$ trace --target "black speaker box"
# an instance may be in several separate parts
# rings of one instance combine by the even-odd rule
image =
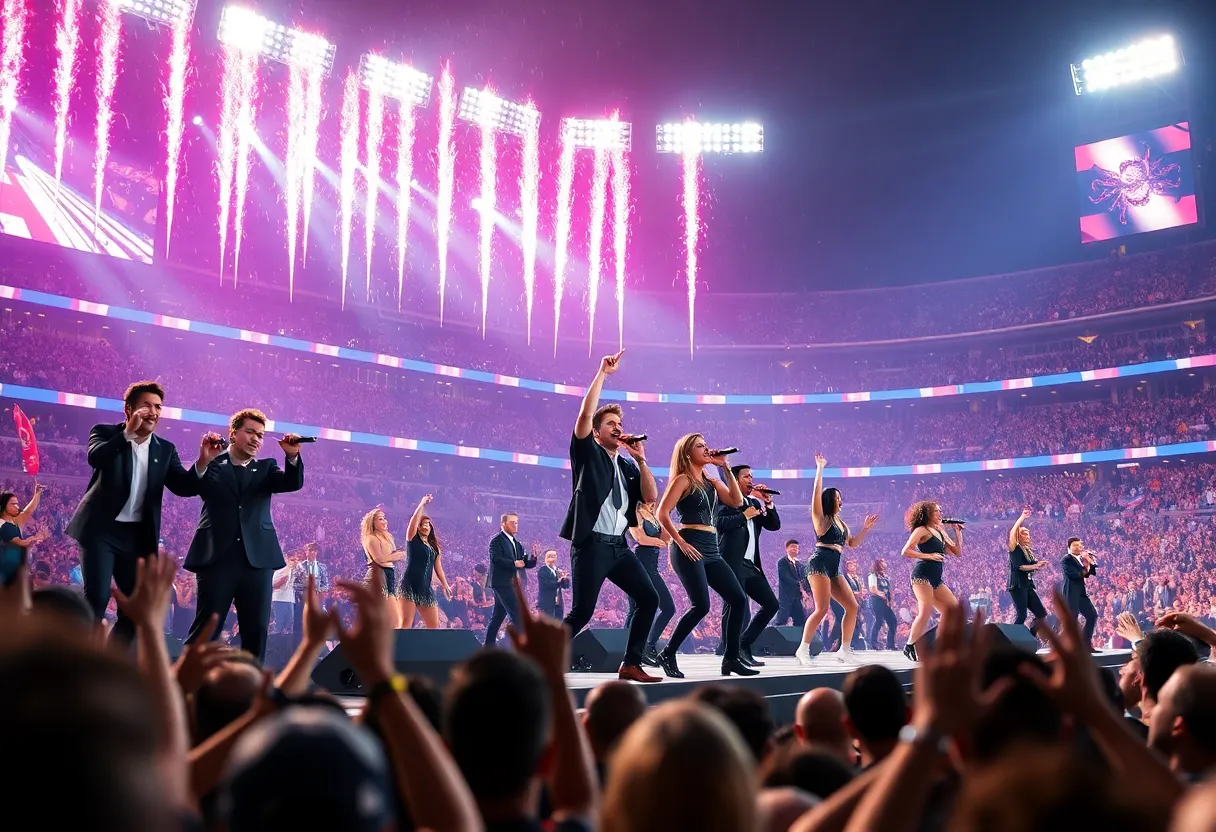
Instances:
[[[482,645],[472,631],[445,629],[395,630],[394,661],[397,671],[403,674],[427,677],[441,687],[445,685],[452,669],[481,649]],[[344,653],[341,642],[319,662],[312,674],[313,682],[326,690],[336,693],[360,693],[362,686]]]
[[[585,629],[573,638],[570,649],[571,670],[575,672],[608,673],[617,673],[622,663],[627,647],[629,630],[624,629]]]
[[[1035,654],[1039,648],[1038,639],[1023,625],[999,623],[989,623],[984,625],[992,631],[992,646],[1012,646]],[[914,645],[919,658],[932,650],[935,643],[937,632],[936,625],[924,633]]]
[[[786,626],[776,627],[770,626],[765,629],[751,646],[752,654],[757,657],[766,656],[793,656],[801,642],[803,627],[799,626]],[[823,651],[823,644],[817,633],[812,639],[810,647],[812,655],[817,655]]]

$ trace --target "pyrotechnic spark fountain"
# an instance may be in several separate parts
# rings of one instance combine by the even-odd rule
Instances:
[[[489,286],[491,278],[492,246],[496,200],[496,143],[494,127],[487,120],[481,123],[480,168],[479,253],[479,265],[481,288],[482,331],[484,340],[486,336],[486,327]]]
[[[368,302],[372,297],[371,276],[380,175],[380,160],[384,123],[384,101],[382,93],[374,88],[368,92],[368,117],[365,138],[366,172],[365,247],[366,265],[366,288]]]
[[[598,146],[595,150],[592,190],[588,263],[589,295],[589,356],[593,343],[602,258],[603,227],[605,216],[608,181],[608,150]]]
[[[222,282],[227,247],[233,191],[236,156],[241,67],[243,59],[241,49],[234,45],[228,44],[223,47],[223,63],[221,85],[222,100],[221,105],[221,116],[217,138],[217,177],[219,189],[220,282]]]
[[[306,163],[303,157],[303,146],[306,141],[305,111],[306,107],[306,76],[310,70],[297,64],[289,67],[288,98],[288,115],[285,168],[285,200],[287,211],[287,234],[289,265],[289,302],[294,297],[294,271],[298,240],[301,204],[303,194]]]
[[[360,85],[358,75],[352,72],[347,76],[344,87],[341,116],[340,176],[340,214],[342,254],[341,259],[341,273],[342,308],[345,303],[350,250],[350,241],[356,192],[355,175],[358,164],[358,150],[360,111]]]
[[[241,54],[239,83],[240,97],[237,112],[237,147],[235,177],[234,287],[239,277],[239,262],[243,236],[243,223],[251,160],[251,151],[256,133],[256,107],[258,54],[250,51]]]
[[[523,258],[526,311],[527,341],[530,346],[531,327],[534,295],[538,220],[539,216],[539,119],[530,124],[523,137],[523,153],[520,183],[521,195],[521,243]],[[528,109],[535,109],[530,99],[527,103]]]
[[[573,194],[573,184],[575,149],[574,138],[567,122],[563,122],[561,133],[561,142],[559,162],[557,203],[555,221],[554,292],[554,355],[556,356],[560,323],[560,314],[564,291],[565,270],[567,264]]]
[[[439,271],[440,326],[443,321],[449,238],[454,190],[455,147],[453,141],[453,132],[457,103],[454,79],[449,64],[445,64],[439,83],[439,139],[437,160],[438,180],[437,211],[436,215]]]
[[[685,145],[683,152],[683,195],[686,255],[686,270],[689,328],[690,357],[693,357],[695,333],[695,312],[698,238],[700,230],[699,207],[699,187],[700,147],[694,143],[690,142]]]
[[[100,211],[106,165],[109,151],[110,131],[113,119],[113,101],[119,69],[119,52],[121,41],[121,14],[118,4],[105,0],[98,5],[101,19],[99,37],[97,45],[98,57],[98,71],[96,89],[98,102],[94,180],[94,203],[93,232],[96,237]]]
[[[3,39],[0,43],[0,181],[4,176],[13,115],[16,108],[24,53],[25,30],[27,11],[24,0],[5,0],[0,8],[0,22],[3,26]]]
[[[315,181],[317,151],[322,111],[322,68],[310,65],[303,76],[304,92],[304,130],[301,145],[301,163],[303,167],[303,232],[302,261],[306,266],[309,240],[309,232]]]
[[[630,206],[630,184],[628,164],[628,155],[624,149],[619,146],[612,151],[611,165],[612,169],[612,194],[614,214],[613,235],[615,261],[616,291],[618,326],[618,349],[623,349],[623,332],[627,243]]]
[[[54,177],[56,188],[56,200],[61,181],[71,95],[74,85],[80,34],[79,28],[82,0],[60,0],[59,5],[60,16],[56,29],[57,60],[54,77],[55,85],[55,116]]]
[[[408,223],[412,200],[413,162],[413,153],[415,122],[412,102],[403,100],[400,104],[398,128],[397,164],[396,168],[397,200],[397,243],[398,265],[398,309],[402,306]]]
[[[166,216],[165,257],[169,257],[177,186],[179,176],[184,128],[184,109],[189,53],[188,39],[192,20],[189,16],[180,15],[172,26],[171,51],[169,57],[169,75],[164,102],[167,114],[166,135],[166,176],[165,180]]]

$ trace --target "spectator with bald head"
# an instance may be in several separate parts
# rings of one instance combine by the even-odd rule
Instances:
[[[856,754],[845,726],[846,710],[843,695],[838,691],[828,688],[815,688],[804,694],[797,705],[795,719],[795,733],[803,744],[834,754],[849,765],[855,765]]]

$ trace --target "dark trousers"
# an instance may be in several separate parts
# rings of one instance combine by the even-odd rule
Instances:
[[[1082,594],[1079,599],[1078,608],[1072,612],[1075,614],[1079,613],[1084,621],[1084,636],[1087,647],[1092,646],[1092,639],[1097,620],[1097,613],[1088,594]]]
[[[505,618],[509,616],[511,624],[518,628],[519,624],[519,610],[513,586],[491,587],[495,598],[495,602],[491,616],[488,622],[484,643],[487,647],[492,646],[496,643],[499,630]]]
[[[103,618],[111,596],[111,582],[128,597],[135,589],[137,559],[156,554],[157,542],[153,540],[150,526],[143,523],[122,523],[115,521],[105,525],[101,531],[80,547],[84,595],[98,621]],[[134,624],[119,608],[116,622],[110,636],[123,644],[130,644],[135,634]]]
[[[588,624],[594,614],[600,591],[605,580],[611,581],[630,597],[637,608],[629,629],[628,643],[623,662],[627,666],[640,666],[643,652],[659,602],[659,596],[645,568],[626,544],[623,535],[613,536],[592,533],[587,539],[571,547],[571,564],[572,606],[564,622],[574,636]]]
[[[658,571],[657,560],[653,563],[649,559],[639,558],[640,562],[645,570],[657,594],[658,602],[658,610],[655,616],[646,641],[647,647],[656,647],[659,639],[675,613],[675,602],[664,580]],[[625,628],[630,630],[637,613],[637,605],[631,596],[625,623]]]
[[[788,598],[779,602],[778,608],[772,623],[776,626],[783,626],[788,623],[800,627],[804,625],[807,617],[805,609],[800,598]]]
[[[562,619],[564,615],[563,606],[560,602],[549,605],[541,603],[538,606],[538,611],[547,616],[558,620]]]
[[[747,598],[733,570],[721,559],[693,561],[677,551],[674,556],[674,563],[677,574],[689,598],[691,606],[680,619],[666,647],[666,651],[675,654],[684,640],[710,610],[709,588],[713,588],[730,608],[723,634],[725,642],[725,656],[732,659],[737,658],[743,619],[743,611],[747,602]]]
[[[271,610],[272,586],[274,569],[253,567],[248,561],[244,548],[238,543],[229,553],[216,562],[197,570],[198,589],[196,615],[185,643],[190,644],[200,640],[215,640],[224,629],[229,609],[235,604],[239,629],[241,648],[261,661],[265,659],[267,635]],[[218,614],[218,624],[213,633],[203,633],[211,614]]]
[[[1028,611],[1034,614],[1034,625],[1046,620],[1047,612],[1033,585],[1027,588],[1012,589],[1008,590],[1015,608],[1015,618],[1014,623],[1020,625],[1025,623]],[[1092,625],[1089,630],[1092,636]],[[1089,608],[1092,610],[1092,603]]]
[[[755,641],[776,615],[779,605],[770,585],[762,572],[746,560],[733,570],[746,596],[756,601],[759,607],[755,615],[751,617],[746,600],[743,606],[744,618],[739,645],[748,650]],[[723,634],[727,629],[727,620],[730,613],[729,605],[724,604],[721,623]]]
[[[830,609],[833,615],[833,624],[825,644],[834,647],[842,638],[842,626],[845,613],[843,607],[833,599],[830,603]],[[855,648],[866,648],[865,633],[865,624],[862,614],[864,607],[859,606],[852,641],[849,646]]]
[[[883,624],[887,626],[887,650],[894,650],[898,623],[896,615],[885,599],[877,596],[871,595],[869,600],[872,616],[868,635],[869,649],[878,650],[878,638]]]

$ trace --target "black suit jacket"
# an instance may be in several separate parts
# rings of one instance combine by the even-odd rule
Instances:
[[[68,535],[86,546],[104,526],[117,518],[130,496],[133,456],[130,444],[124,436],[125,425],[98,424],[90,430],[87,457],[92,472],[88,487],[67,528]],[[173,443],[152,434],[149,439],[148,478],[142,511],[143,521],[148,527],[150,552],[154,551],[160,535],[162,500],[164,488],[183,498],[200,494],[196,475],[183,467]]]
[[[612,491],[613,483],[612,461],[610,455],[596,443],[591,433],[582,440],[572,434],[570,449],[573,492],[565,520],[559,533],[560,537],[576,545],[582,544],[593,531],[601,507]],[[617,462],[626,487],[625,499],[627,528],[637,527],[636,508],[641,499],[641,475],[637,466],[625,460],[627,453],[621,451],[617,456]]]
[[[240,488],[229,454],[225,452],[212,461],[200,479],[194,471],[188,473],[199,479],[199,492],[203,500],[199,522],[184,564],[185,569],[196,572],[215,563],[226,556],[240,538],[250,565],[256,568],[278,569],[286,565],[271,515],[272,494],[299,491],[304,485],[304,471],[302,458],[295,464],[287,463],[284,470],[272,459],[256,459],[248,464],[245,488]]]
[[[759,501],[752,497],[745,497],[744,505],[737,508],[719,503],[715,519],[715,524],[719,537],[719,549],[724,560],[734,568],[740,567],[744,560],[748,541],[747,522],[753,524],[756,542],[756,567],[763,573],[760,552],[760,541],[762,530],[776,531],[781,528],[780,518],[775,507],[766,513],[747,519],[744,514],[748,506],[761,508]]]
[[[538,591],[538,607],[542,610],[555,609],[559,610],[563,609],[563,600],[560,590],[569,586],[570,582],[568,577],[559,579],[555,571],[546,566],[541,566],[537,569]]]
[[[489,586],[503,591],[510,588],[517,573],[516,560],[525,562],[524,570],[535,568],[537,561],[536,557],[526,554],[523,545],[516,539],[513,547],[511,538],[504,532],[501,531],[491,539],[489,546],[490,561]]]
[[[800,562],[796,565],[790,562],[788,557],[783,556],[778,560],[777,569],[778,591],[779,603],[784,604],[791,601],[801,602],[802,589],[805,584],[806,570],[805,564]]]
[[[1063,574],[1063,579],[1061,585],[1061,592],[1072,611],[1077,612],[1082,597],[1088,597],[1084,579],[1096,573],[1096,565],[1085,568],[1070,554],[1065,554],[1060,562]]]

